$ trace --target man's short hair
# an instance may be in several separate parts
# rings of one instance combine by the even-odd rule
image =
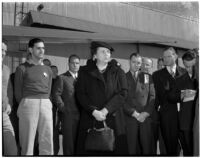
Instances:
[[[38,38],[34,38],[30,40],[28,44],[29,49],[30,48],[33,48],[35,44],[36,43],[43,42],[44,44],[44,41],[42,39]]]
[[[157,63],[161,62],[160,61],[164,62],[163,58],[161,56],[159,59],[158,57]]]
[[[50,60],[45,58],[44,60],[43,58],[43,63],[48,66],[51,66],[51,61]]]
[[[68,62],[70,63],[72,58],[75,58],[80,60],[80,57],[78,55],[74,54],[73,54],[69,56]]]
[[[182,57],[182,60],[190,61],[196,58],[196,55],[194,51],[193,50],[189,50],[185,53],[184,54]]]
[[[176,50],[172,47],[169,47],[165,48],[163,52],[168,51],[168,50],[174,52],[174,54],[176,54]]]
[[[58,71],[58,67],[54,65],[52,65],[49,67],[57,69]]]
[[[138,54],[140,53],[135,52],[137,53],[132,53],[129,58],[131,60],[133,56],[143,58]]]

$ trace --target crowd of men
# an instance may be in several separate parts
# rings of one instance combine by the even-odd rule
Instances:
[[[126,73],[127,85],[127,96],[123,107],[123,111],[125,126],[125,136],[127,144],[120,148],[128,148],[122,152],[121,155],[134,155],[149,156],[158,154],[157,142],[159,142],[159,149],[160,155],[169,156],[178,156],[182,148],[184,156],[199,156],[199,112],[198,95],[199,91],[198,56],[198,51],[193,50],[189,50],[181,57],[185,68],[179,67],[176,61],[178,57],[174,48],[170,47],[163,51],[163,57],[158,59],[157,66],[158,71],[152,72],[153,62],[150,58],[142,57],[137,53],[130,54],[130,70]],[[14,155],[57,155],[60,149],[59,142],[59,134],[63,135],[62,145],[63,149],[63,155],[79,155],[76,153],[77,145],[77,137],[79,130],[79,124],[82,108],[77,101],[76,92],[76,83],[79,78],[79,72],[81,69],[79,56],[74,54],[69,57],[68,62],[69,70],[63,74],[59,75],[57,66],[51,64],[50,60],[44,59],[45,51],[44,40],[37,38],[32,38],[28,44],[28,53],[26,62],[18,66],[15,73],[10,75],[9,69],[6,65],[2,64],[2,103],[3,125],[3,155],[7,156]],[[2,59],[4,59],[7,49],[7,42],[3,40],[2,45]],[[106,47],[101,42],[97,42],[96,47]]]

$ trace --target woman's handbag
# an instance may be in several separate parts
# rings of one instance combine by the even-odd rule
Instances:
[[[109,128],[106,123],[107,122],[103,121],[104,127],[105,128],[96,129],[93,125],[93,128],[89,129],[88,129],[86,138],[85,143],[85,150],[90,151],[112,151],[114,150],[115,138],[113,129]]]

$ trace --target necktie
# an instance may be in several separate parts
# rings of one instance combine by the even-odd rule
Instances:
[[[136,81],[137,79],[137,74],[138,73],[134,72],[133,76]]]
[[[175,72],[171,69],[170,71],[172,72],[170,73],[174,79],[175,75]]]

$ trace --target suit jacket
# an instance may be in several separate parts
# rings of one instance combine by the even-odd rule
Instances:
[[[198,89],[198,85],[196,79],[190,77],[188,73],[185,73],[185,74],[177,78],[177,80],[175,88],[173,89],[172,90],[169,96],[169,100],[172,102],[177,103],[179,102],[180,104],[179,121],[180,129],[183,130],[192,130],[194,120],[195,112],[195,100],[187,102],[183,102],[181,99],[181,90],[191,89],[196,90]]]
[[[125,113],[130,116],[132,115],[132,114],[135,110],[138,112],[147,112],[151,115],[152,112],[154,107],[155,96],[155,92],[153,82],[151,75],[147,74],[148,73],[139,72],[138,75],[137,80],[134,79],[130,71],[126,74],[128,86],[128,96],[125,103],[124,108]]]
[[[54,104],[58,107],[59,111],[61,111],[65,113],[72,114],[78,114],[79,116],[79,111],[76,100],[75,95],[75,87],[74,89],[75,80],[72,76],[68,70],[67,72],[59,76],[55,83],[53,87],[52,96],[52,100]]]
[[[176,105],[168,99],[171,89],[173,89],[175,87],[176,81],[177,78],[182,75],[186,72],[185,69],[182,68],[178,66],[177,65],[175,77],[172,77],[170,73],[168,72],[167,68],[164,68],[160,70],[158,70],[157,75],[154,77],[156,82],[154,82],[157,98],[157,105],[158,103],[161,107],[160,108],[160,112],[165,112],[170,110],[174,110],[177,111],[177,105]]]

